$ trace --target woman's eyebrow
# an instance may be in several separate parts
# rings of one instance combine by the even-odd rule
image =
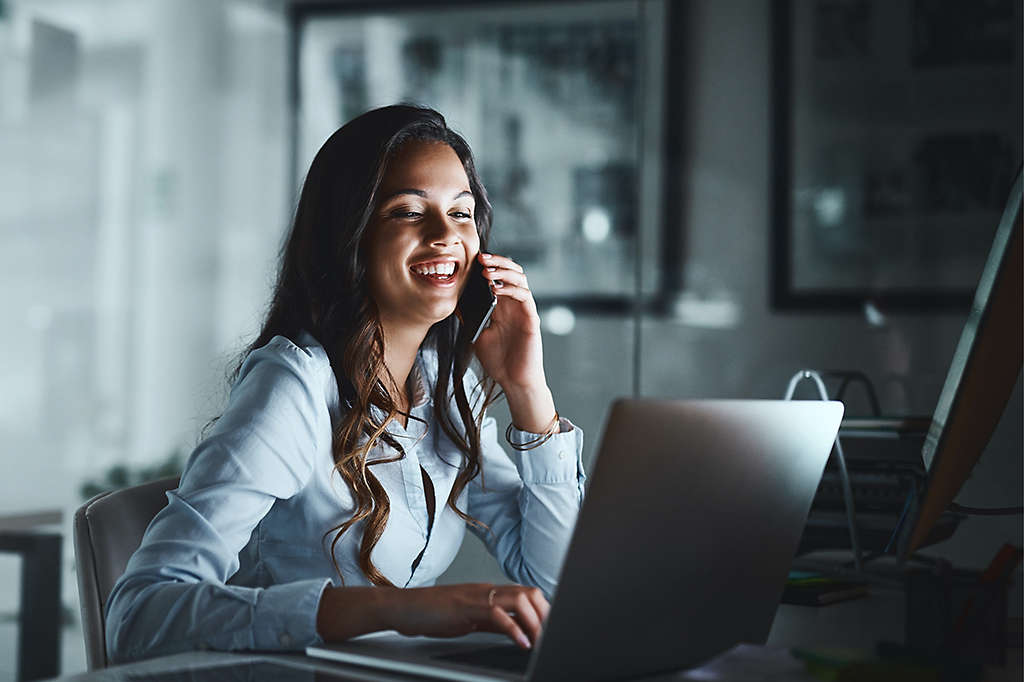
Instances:
[[[426,191],[418,189],[408,188],[404,188],[395,191],[385,196],[381,199],[381,203],[397,196],[410,194],[426,198],[428,195]]]
[[[404,188],[392,192],[385,196],[381,200],[382,203],[400,195],[414,195],[424,198],[428,198],[428,193],[424,190],[412,188]],[[463,190],[453,197],[453,201],[466,196],[473,198],[473,193],[469,190]]]

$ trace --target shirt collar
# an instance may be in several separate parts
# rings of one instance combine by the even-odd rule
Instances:
[[[411,404],[410,409],[422,406],[430,401],[430,392],[423,363],[424,350],[421,348],[411,369],[407,382],[407,388],[411,397]],[[307,330],[303,329],[299,333],[299,343],[303,345],[321,345]]]

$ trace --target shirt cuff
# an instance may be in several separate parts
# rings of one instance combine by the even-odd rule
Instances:
[[[323,591],[333,583],[329,578],[298,581],[267,587],[261,593],[256,603],[254,613],[254,650],[303,650],[308,646],[324,643],[316,628],[319,604]]]
[[[513,449],[513,459],[524,483],[557,484],[569,482],[576,483],[584,478],[582,462],[582,431],[566,418],[560,418],[560,431],[552,436],[544,443],[534,448],[523,451]],[[513,426],[509,433],[510,441],[516,445],[522,445],[539,437],[539,435],[521,430]]]

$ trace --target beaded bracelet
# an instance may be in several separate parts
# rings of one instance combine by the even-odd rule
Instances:
[[[556,410],[555,416],[551,424],[546,428],[544,432],[533,439],[521,444],[514,443],[511,438],[512,430],[515,424],[511,421],[506,429],[505,436],[507,443],[514,449],[520,451],[525,451],[534,449],[545,443],[554,435],[560,432],[560,417]]]

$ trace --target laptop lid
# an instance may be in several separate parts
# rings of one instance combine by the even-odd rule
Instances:
[[[614,679],[694,666],[741,641],[762,643],[766,640],[809,509],[843,416],[843,404],[831,401],[682,401],[647,399],[616,400],[607,421],[596,464],[544,631],[530,666],[529,679],[540,682],[559,679]]]

